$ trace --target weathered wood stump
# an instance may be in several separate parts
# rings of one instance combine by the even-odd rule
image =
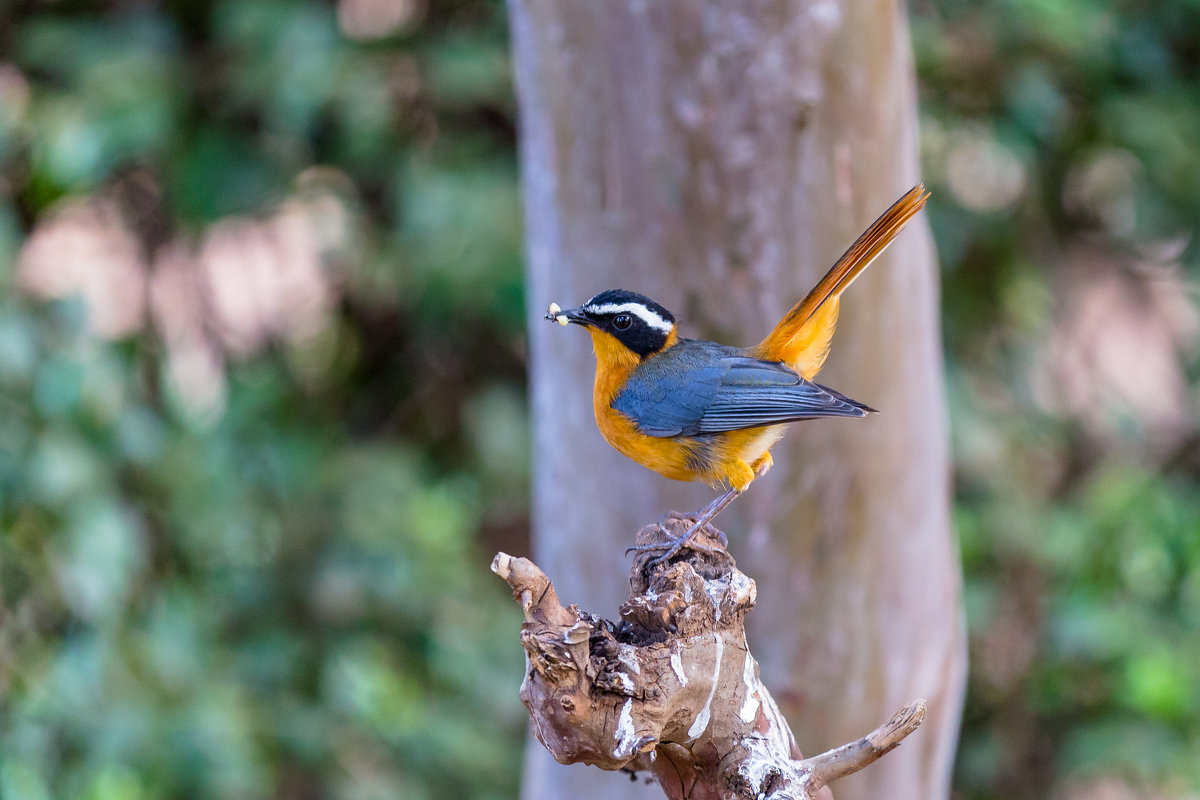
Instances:
[[[649,567],[653,553],[638,553],[631,569],[631,591],[616,623],[560,602],[549,578],[531,561],[499,553],[491,569],[509,583],[526,616],[520,635],[529,666],[519,694],[528,708],[535,736],[559,762],[591,764],[608,770],[650,773],[672,800],[731,798],[829,798],[827,783],[865,767],[893,748],[920,725],[926,712],[923,701],[913,701],[867,737],[809,759],[802,758],[790,729],[760,677],[757,664],[748,647],[742,622],[756,600],[756,583],[739,570],[714,528],[708,527],[699,539],[700,550],[684,549],[670,561]],[[664,526],[648,525],[637,534],[638,544],[657,542],[686,530],[689,521],[672,515]]]

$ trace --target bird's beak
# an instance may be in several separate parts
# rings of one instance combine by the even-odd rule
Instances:
[[[561,325],[565,326],[570,323],[574,323],[589,326],[594,324],[590,318],[581,313],[579,308],[570,309],[564,310],[559,307],[557,303],[551,303],[547,310],[545,317],[546,320],[556,322]]]

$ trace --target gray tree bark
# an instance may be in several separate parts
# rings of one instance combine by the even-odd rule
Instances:
[[[619,287],[647,293],[680,316],[682,333],[744,346],[757,342],[870,222],[919,179],[914,76],[903,6],[880,0],[510,0],[527,228],[531,390],[535,423],[534,556],[552,579],[570,587],[583,608],[614,608],[625,595],[629,534],[670,508],[694,510],[713,496],[707,487],[672,483],[623,458],[604,443],[591,416],[592,359],[587,336],[540,319],[548,302],[574,306],[602,289]],[[928,699],[929,717],[921,730],[883,762],[838,784],[839,799],[946,797],[965,673],[958,559],[948,522],[948,459],[937,311],[937,271],[927,225],[918,219],[843,297],[840,328],[820,380],[882,411],[866,420],[823,420],[797,425],[774,451],[776,467],[719,518],[741,563],[758,584],[759,607],[750,621],[750,642],[804,752],[819,752],[860,734],[913,696]],[[525,799],[655,797],[660,794],[599,770],[559,766],[535,743],[526,754]]]

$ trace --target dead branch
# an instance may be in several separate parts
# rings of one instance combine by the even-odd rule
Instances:
[[[756,600],[756,584],[737,568],[711,526],[701,538],[702,551],[685,549],[669,562],[646,568],[653,554],[638,554],[631,569],[631,592],[616,623],[561,603],[548,577],[532,561],[499,553],[491,569],[509,583],[526,616],[520,636],[529,664],[519,695],[529,710],[534,734],[559,762],[591,764],[606,769],[650,773],[671,800],[831,798],[826,784],[864,768],[895,747],[921,724],[925,715],[924,701],[913,701],[865,738],[803,760],[789,727],[760,678],[757,663],[749,651],[742,622]],[[639,531],[637,543],[662,541],[669,534],[653,524]],[[687,528],[684,520],[672,516],[666,526],[674,536]]]

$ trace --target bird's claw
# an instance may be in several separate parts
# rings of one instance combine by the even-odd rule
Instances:
[[[665,562],[674,556],[685,546],[695,551],[706,552],[721,552],[728,546],[727,538],[724,533],[712,527],[712,529],[721,543],[720,547],[704,545],[696,541],[698,535],[707,525],[693,524],[683,535],[671,538],[666,541],[636,545],[626,548],[625,555],[636,552],[653,552],[665,549],[665,553],[646,562],[647,567],[652,567]],[[674,512],[669,512],[660,519],[659,526],[663,531],[667,532],[661,521]]]
[[[667,541],[635,545],[628,547],[624,552],[627,557],[630,553],[651,552],[662,550],[672,551],[683,544],[685,537],[671,538]]]
[[[695,542],[688,542],[695,536],[686,535],[670,539],[664,542],[657,542],[631,546],[625,552],[626,557],[633,552],[650,552],[665,550],[663,554],[647,561],[646,566],[652,567],[665,562],[674,556],[686,545],[695,546]]]

